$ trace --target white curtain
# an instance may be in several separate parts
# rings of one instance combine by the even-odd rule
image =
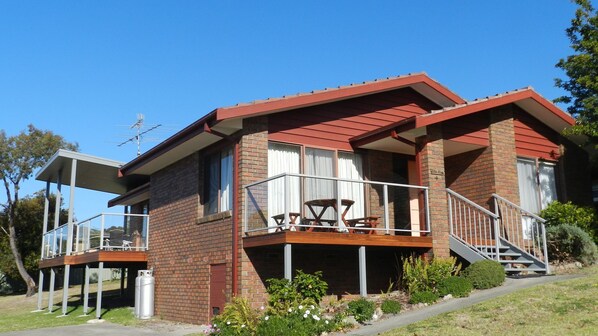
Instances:
[[[226,211],[232,209],[232,196],[231,189],[232,191],[233,169],[233,157],[232,148],[222,152],[221,161],[221,169],[220,174],[221,178],[220,183],[220,205],[221,207],[220,211]]]
[[[305,174],[323,177],[334,177],[335,173],[334,158],[334,152],[332,151],[312,148],[305,148]],[[336,198],[335,186],[336,182],[332,180],[326,180],[311,178],[306,178],[305,183],[305,200],[307,201],[317,199],[329,199]],[[325,219],[335,219],[335,213],[333,209],[328,209],[322,218]],[[309,213],[307,215],[311,218],[313,214]]]
[[[520,200],[522,208],[533,213],[537,213],[541,210],[539,200],[536,170],[535,162],[530,160],[518,159],[517,165]]]
[[[340,182],[340,194],[342,199],[349,199],[355,202],[345,217],[348,219],[364,217],[365,210],[364,183]],[[338,177],[343,178],[357,180],[363,180],[363,172],[361,156],[359,154],[339,152],[338,157]]]
[[[284,173],[300,173],[300,148],[297,146],[274,143],[269,143],[268,154],[268,175],[269,177]],[[268,182],[268,226],[275,226],[278,224],[270,217],[285,213],[284,204],[285,206],[285,186],[284,177]],[[289,177],[289,212],[295,212],[299,213],[301,208],[300,187],[300,179],[297,177]],[[295,222],[299,225],[299,217]]]
[[[555,165],[553,164],[541,162],[539,165],[539,188],[541,199],[541,208],[543,209],[547,207],[549,203],[557,200],[556,188],[555,171]]]

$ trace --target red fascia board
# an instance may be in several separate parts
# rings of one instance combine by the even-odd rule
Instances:
[[[573,125],[575,124],[575,120],[570,116],[532,90],[525,90],[495,98],[491,98],[485,101],[462,106],[447,111],[424,115],[418,116],[415,122],[415,128],[423,127],[474,113],[485,110],[527,99],[532,99],[553,113],[568,124]]]
[[[389,80],[385,80],[333,89],[284,98],[276,99],[252,104],[222,108],[216,109],[216,120],[219,121],[232,118],[245,117],[262,114],[273,113],[293,109],[327,103],[359,96],[387,91],[402,87],[420,83],[424,83],[440,93],[458,105],[466,102],[463,99],[424,74],[416,74],[418,75],[407,76]]]
[[[119,170],[119,176],[123,176],[143,166],[147,163],[169,151],[175,147],[204,132],[204,125],[207,123],[213,122],[216,110],[214,110],[198,120],[183,129],[164,141],[143,154],[122,166]]]

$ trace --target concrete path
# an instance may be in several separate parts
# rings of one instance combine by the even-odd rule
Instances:
[[[513,279],[508,277],[502,286],[491,289],[481,291],[477,291],[466,298],[452,299],[420,309],[406,312],[400,314],[369,325],[364,326],[345,334],[334,334],[337,335],[376,335],[386,331],[400,327],[423,320],[444,313],[459,310],[490,299],[498,297],[521,289],[552,282],[567,280],[585,276],[583,275],[560,275],[556,276],[548,276]]]
[[[66,335],[79,336],[107,336],[111,335],[124,336],[155,336],[159,335],[172,336],[182,336],[194,333],[203,333],[205,327],[201,326],[182,324],[161,324],[159,323],[148,328],[129,327],[107,322],[101,323],[89,323],[80,325],[46,328],[14,332],[0,333],[3,336],[62,336]]]

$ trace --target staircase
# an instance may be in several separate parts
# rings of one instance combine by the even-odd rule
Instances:
[[[537,216],[524,210],[515,204],[493,193],[496,214],[478,205],[454,191],[447,189],[450,234],[449,238],[450,249],[471,263],[486,259],[499,261],[508,273],[534,272],[548,275],[549,271],[545,242],[544,220]]]

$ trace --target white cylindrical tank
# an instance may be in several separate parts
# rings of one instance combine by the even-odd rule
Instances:
[[[153,276],[153,272],[150,270],[140,270],[136,279],[135,296],[135,316],[140,319],[147,319],[151,318],[154,314],[154,288],[155,280]]]

